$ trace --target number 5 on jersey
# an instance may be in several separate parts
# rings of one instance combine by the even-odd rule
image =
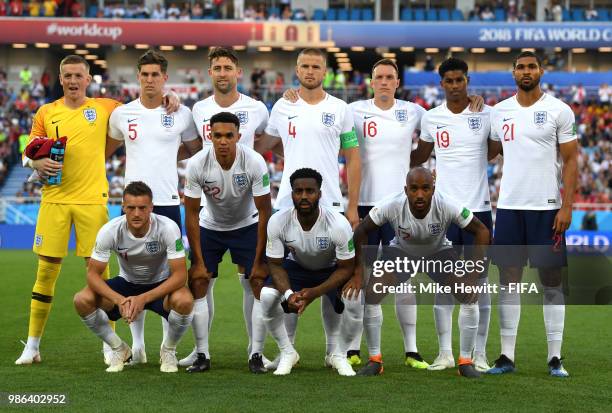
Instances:
[[[139,125],[131,123],[129,124],[128,125],[128,136],[130,140],[135,140],[137,137],[137,131],[136,127]]]

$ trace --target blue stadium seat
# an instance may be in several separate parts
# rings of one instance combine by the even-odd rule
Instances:
[[[304,9],[300,8],[296,9],[294,9],[292,15],[291,19],[295,21],[306,21],[306,15]],[[297,17],[298,12],[300,13],[300,17]]]
[[[341,21],[345,21],[349,20],[349,13],[348,9],[344,8],[340,8],[337,12],[337,20]]]
[[[367,21],[373,21],[374,19],[374,14],[372,9],[370,8],[365,8],[363,9],[362,10],[362,20]]]
[[[275,16],[280,17],[280,9],[277,7],[269,7],[268,10],[268,16],[277,15]]]
[[[451,14],[451,17],[452,21],[462,21],[464,20],[464,16],[461,10],[457,9],[454,9]]]
[[[495,17],[495,21],[506,21],[506,13],[504,9],[502,8],[496,8],[494,11]]]
[[[565,21],[570,21],[572,20],[570,11],[567,9],[563,8],[562,13],[562,20]]]
[[[362,10],[358,8],[352,8],[350,11],[350,20],[353,21],[358,21],[362,19]]]
[[[403,21],[409,21],[413,20],[413,13],[412,9],[408,8],[405,8],[401,10],[400,16],[400,20]]]
[[[426,10],[426,20],[429,21],[437,21],[438,19],[438,14],[437,9],[429,8],[431,9]]]
[[[325,19],[325,11],[322,9],[321,9],[318,8],[313,11],[312,20],[315,21],[324,21]]]
[[[443,8],[445,9],[440,9],[438,13],[438,17],[439,21],[449,21],[450,19],[450,14],[448,10],[448,9]]]
[[[420,8],[416,8],[418,9],[414,9],[413,17],[415,21],[424,21],[425,19],[425,10]]]
[[[608,10],[604,8],[599,8],[601,9],[597,9],[598,15],[598,20],[601,21],[605,22],[610,20],[609,10],[608,12]]]
[[[326,20],[330,21],[337,20],[337,13],[336,9],[328,8],[326,14]]]
[[[576,8],[572,9],[571,13],[573,21],[577,21],[577,22],[586,20],[584,18],[584,9],[582,8]]]

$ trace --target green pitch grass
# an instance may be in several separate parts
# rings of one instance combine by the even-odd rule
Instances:
[[[146,324],[148,365],[128,367],[120,374],[105,374],[100,341],[85,328],[73,309],[71,296],[86,284],[82,258],[67,257],[56,290],[53,309],[41,344],[42,364],[18,367],[13,363],[23,349],[20,339],[26,340],[30,297],[36,266],[35,256],[30,251],[1,251],[0,258],[3,287],[3,312],[0,333],[0,410],[5,410],[7,393],[59,393],[67,395],[68,403],[61,411],[85,412],[90,411],[118,412],[127,411],[168,412],[206,411],[255,412],[282,411],[286,412],[355,411],[383,412],[390,411],[610,411],[612,404],[612,359],[610,353],[612,338],[612,306],[568,306],[564,347],[565,365],[572,376],[568,380],[548,377],[546,362],[546,346],[541,306],[523,306],[517,349],[517,373],[501,377],[485,376],[481,380],[471,381],[457,376],[456,370],[437,372],[411,370],[403,365],[403,343],[392,306],[384,306],[383,349],[386,370],[384,376],[369,378],[343,378],[323,366],[325,346],[318,301],[312,304],[300,321],[296,346],[301,356],[300,363],[289,377],[257,376],[250,374],[247,367],[246,338],[242,314],[242,292],[232,265],[225,263],[215,289],[216,310],[210,341],[212,371],[202,374],[163,374],[159,372],[158,351],[161,339],[161,324],[157,315],[149,312]],[[418,346],[425,359],[431,362],[438,353],[431,306],[419,306]],[[488,349],[490,361],[497,357],[499,349],[498,309],[494,307]],[[189,331],[178,349],[179,358],[189,353],[194,342]],[[129,329],[120,321],[117,328],[120,336],[130,343]],[[272,359],[278,351],[270,338],[266,344],[266,355]],[[20,407],[19,411],[51,409],[47,407]],[[456,323],[454,348],[458,348]]]

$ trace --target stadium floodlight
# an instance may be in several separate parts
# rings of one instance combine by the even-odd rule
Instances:
[[[197,50],[197,46],[195,45],[183,45],[183,49],[186,50],[193,51]]]
[[[534,52],[534,54],[536,50],[534,49],[536,48],[522,48],[521,51],[524,52]]]
[[[98,59],[98,55],[88,54],[89,55],[85,55],[85,59],[88,60],[94,60]]]
[[[365,47],[361,46],[353,46],[352,48],[351,46],[351,51],[356,52],[361,52],[365,51]]]
[[[282,49],[284,51],[293,51],[295,50],[295,46],[283,46]]]
[[[586,53],[586,49],[584,48],[573,48],[572,51],[574,53]]]
[[[387,52],[382,54],[383,58],[392,59],[396,58],[396,54],[392,52]]]
[[[555,47],[554,50],[556,52],[562,52],[562,48],[560,47]]]
[[[135,47],[137,49],[148,49],[149,47],[149,45],[147,44],[135,44],[134,48]]]
[[[450,50],[452,52],[464,52],[465,50],[465,48],[461,47],[451,47]]]
[[[270,52],[272,51],[272,47],[268,46],[259,46],[258,49],[259,52]]]
[[[350,62],[350,58],[346,57],[347,58],[337,58],[337,62],[340,64],[344,63],[348,63]]]
[[[481,54],[486,52],[486,49],[484,48],[472,48],[471,51],[471,53],[479,53]]]
[[[105,66],[106,64],[106,60],[100,59],[98,59],[94,61],[94,64],[101,65],[101,66]]]
[[[160,45],[159,48],[160,50],[165,51],[172,51],[174,50],[174,46],[170,45]]]
[[[425,48],[425,53],[432,54],[439,53],[439,48]]]
[[[400,51],[403,52],[414,52],[414,47],[404,46],[406,47],[400,47]]]
[[[612,47],[599,47],[598,50],[600,52],[612,52]]]
[[[242,51],[246,50],[246,46],[244,45],[237,45],[233,46],[233,48],[235,51]]]
[[[62,48],[68,50],[73,50],[77,48],[77,45],[75,44],[64,44],[63,43]]]
[[[18,49],[25,49],[27,46],[27,44],[21,43],[13,43],[12,46],[13,48]]]
[[[86,43],[85,46],[86,48],[91,49],[99,48],[100,47],[99,44],[93,43]]]
[[[75,49],[75,54],[80,55],[85,55],[89,54],[89,51],[85,49],[77,49],[76,51]]]
[[[35,43],[35,47],[38,48],[49,48],[50,46],[50,44],[48,43]]]
[[[328,53],[331,53],[340,52],[340,48],[336,47],[328,47],[327,50]]]
[[[497,52],[502,53],[506,53],[511,52],[511,48],[509,47],[498,47],[496,48]]]
[[[343,58],[348,57],[348,53],[342,52],[338,53],[335,53],[335,57],[338,58]]]

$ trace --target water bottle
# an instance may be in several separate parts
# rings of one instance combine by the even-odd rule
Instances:
[[[65,150],[63,143],[59,140],[56,140],[52,146],[50,152],[50,159],[59,163],[63,163]],[[52,176],[48,178],[47,183],[50,185],[57,185],[61,184],[62,171],[60,170],[56,176]]]

